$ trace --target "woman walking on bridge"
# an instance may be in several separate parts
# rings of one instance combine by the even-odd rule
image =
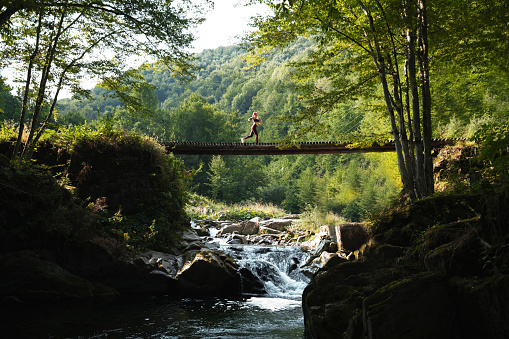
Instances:
[[[256,139],[256,144],[258,144],[258,138],[257,125],[261,124],[261,118],[258,117],[258,113],[257,112],[253,112],[252,116],[248,119],[248,121],[253,123],[251,127],[251,131],[249,135],[243,138],[241,138],[241,142],[244,143],[245,141],[245,139],[252,137],[254,134]]]

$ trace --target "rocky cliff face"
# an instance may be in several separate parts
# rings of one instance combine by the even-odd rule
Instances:
[[[445,196],[422,200],[411,206],[405,206],[382,215],[371,229],[373,243],[357,261],[331,261],[317,273],[303,293],[303,305],[307,332],[311,338],[414,338],[509,338],[509,217],[509,189],[500,194],[484,195]]]

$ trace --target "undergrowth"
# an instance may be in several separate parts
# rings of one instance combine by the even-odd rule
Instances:
[[[232,221],[238,221],[249,220],[255,217],[259,217],[263,219],[268,218],[274,218],[283,216],[287,213],[282,209],[272,204],[266,204],[255,202],[240,204],[228,204],[220,202],[216,202],[212,200],[194,193],[192,193],[186,209],[187,214],[193,219],[207,219],[219,221],[223,221],[227,220]]]
[[[301,214],[300,219],[292,224],[292,228],[299,230],[310,230],[315,232],[319,231],[321,226],[334,226],[342,224],[346,222],[344,218],[330,211],[325,211],[318,208],[308,205],[305,209],[304,213]]]
[[[186,207],[186,212],[192,219],[205,220],[205,219],[219,221],[240,221],[249,220],[255,217],[259,217],[263,219],[282,217],[288,213],[281,208],[272,204],[265,204],[257,202],[251,202],[240,204],[228,204],[220,202],[216,202],[206,197],[193,193],[192,192],[189,203]],[[297,230],[308,230],[316,232],[323,226],[328,225],[333,226],[347,222],[340,216],[329,211],[323,211],[316,207],[308,206],[302,214],[298,215],[298,219],[292,223],[292,229]]]
[[[33,240],[30,246],[57,246],[56,242],[44,243],[50,232],[61,241],[88,238],[82,231],[86,229],[95,234],[89,237],[97,237],[98,232],[116,239],[133,250],[170,250],[178,241],[182,230],[189,225],[184,208],[187,202],[190,176],[185,170],[182,162],[165,152],[164,148],[152,140],[126,131],[116,130],[106,125],[93,128],[87,126],[47,131],[36,147],[33,161],[3,161],[3,165],[2,191],[16,179],[30,184],[23,186],[17,182],[19,204],[6,193],[1,195],[5,200],[0,213],[1,233],[6,237],[15,236],[20,238],[20,245],[28,235]],[[3,150],[11,149],[14,129],[6,127],[1,130],[0,142]],[[19,216],[17,226],[2,217],[12,215]],[[30,196],[39,201],[29,205]],[[40,180],[49,181],[48,185],[42,185]],[[62,193],[53,193],[57,187]],[[68,198],[54,198],[63,195]],[[86,227],[80,222],[86,220]]]

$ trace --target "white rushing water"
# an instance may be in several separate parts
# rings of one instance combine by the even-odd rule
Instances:
[[[261,308],[272,310],[278,310],[286,308],[300,307],[300,302],[303,290],[309,282],[309,278],[301,272],[300,267],[305,263],[309,256],[309,254],[303,251],[300,247],[287,246],[268,246],[246,245],[221,245],[222,250],[234,258],[240,266],[248,269],[264,283],[265,289],[268,295],[258,296],[253,296],[246,301]]]

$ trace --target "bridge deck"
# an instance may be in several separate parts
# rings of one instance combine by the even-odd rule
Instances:
[[[382,145],[374,144],[369,147],[352,147],[350,143],[326,142],[307,142],[301,143],[291,146],[286,146],[275,143],[261,143],[257,144],[253,143],[212,143],[190,142],[166,142],[160,143],[166,148],[167,152],[171,152],[175,154],[196,154],[219,155],[275,155],[298,154],[334,154],[357,153],[384,152],[388,152],[395,151],[394,141],[389,141]],[[439,139],[432,140],[432,148],[440,148],[446,145],[451,145],[457,142],[457,140]]]

